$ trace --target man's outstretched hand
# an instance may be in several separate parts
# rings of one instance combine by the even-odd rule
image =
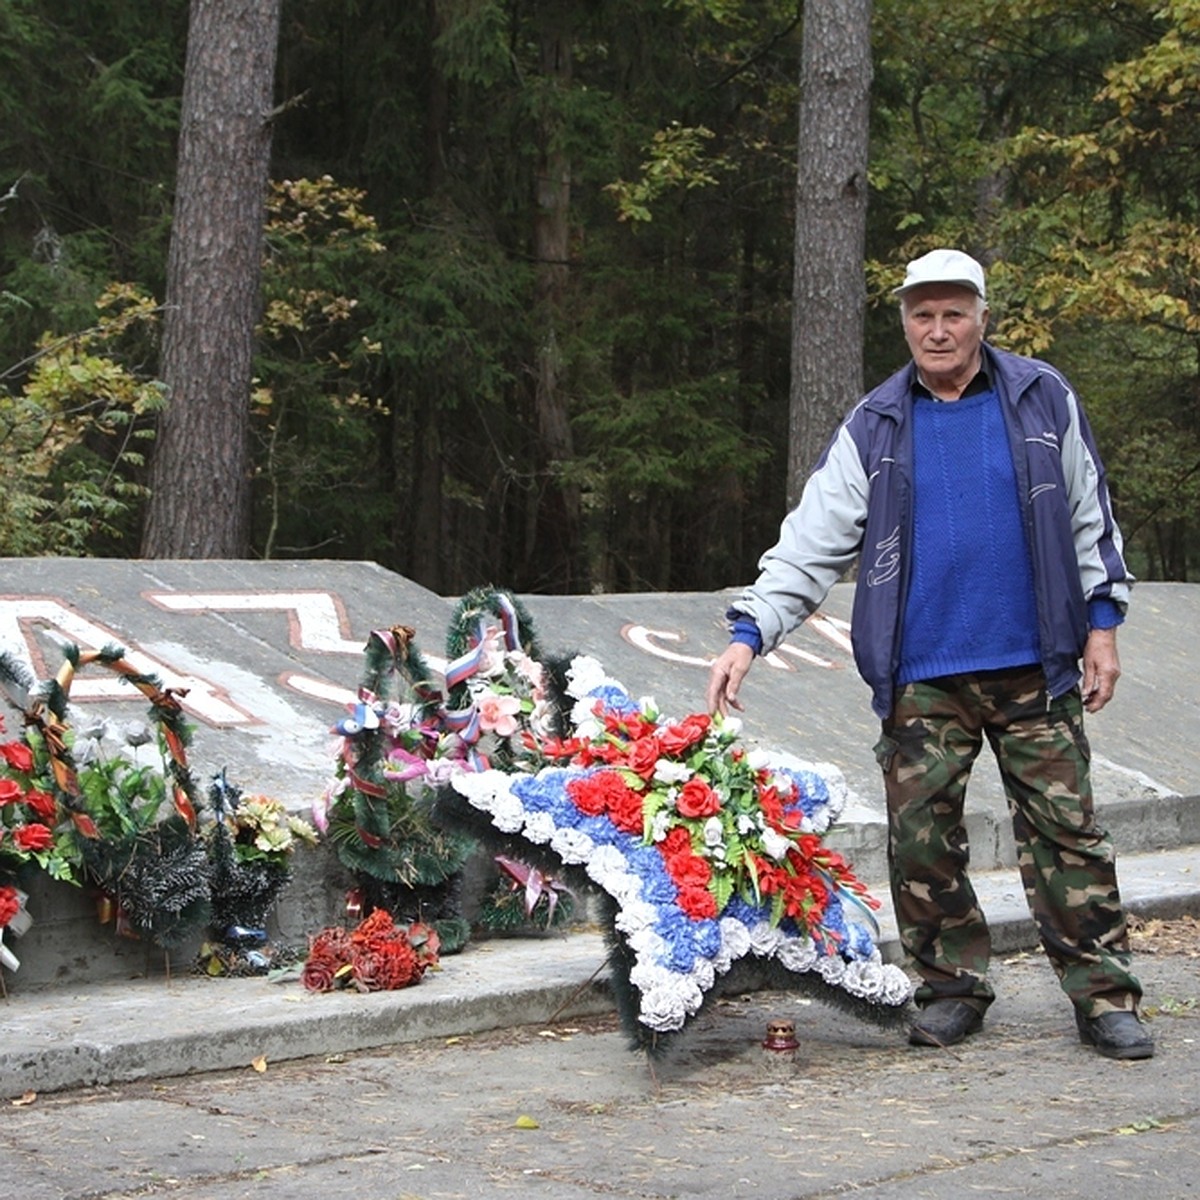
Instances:
[[[706,696],[707,709],[710,714],[728,715],[730,709],[741,711],[743,707],[738,698],[739,689],[755,657],[752,647],[742,642],[733,642],[712,662]]]

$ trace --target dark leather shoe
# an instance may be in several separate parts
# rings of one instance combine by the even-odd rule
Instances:
[[[1109,1011],[1095,1018],[1089,1018],[1076,1009],[1076,1022],[1081,1042],[1093,1046],[1101,1055],[1116,1059],[1147,1059],[1152,1057],[1155,1049],[1153,1038],[1134,1013],[1125,1011]]]
[[[982,1027],[983,1020],[982,1015],[978,1010],[965,1002],[953,999],[934,1000],[924,1008],[910,1028],[909,1043],[915,1045],[945,1047],[959,1043]]]

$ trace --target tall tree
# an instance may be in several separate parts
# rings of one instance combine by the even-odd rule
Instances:
[[[798,140],[792,331],[792,368],[788,468],[788,503],[795,504],[808,474],[836,424],[863,388],[862,349],[866,294],[862,265],[865,247],[871,56],[871,0],[807,0],[804,12]]]
[[[250,547],[250,465],[248,434],[255,322],[258,312],[265,197],[270,153],[271,111],[281,0],[191,0],[173,224],[169,255],[161,374],[169,395],[152,464],[152,494],[142,546],[144,557],[246,557]]]
[[[535,272],[535,333],[534,404],[540,451],[547,479],[537,517],[537,535],[526,549],[527,565],[546,552],[547,545],[556,543],[562,591],[578,586],[576,561],[579,551],[580,496],[578,486],[564,479],[563,470],[575,459],[569,409],[562,375],[564,363],[559,329],[570,277],[569,257],[571,162],[564,145],[565,132],[562,108],[571,83],[573,49],[568,7],[552,2],[538,7],[540,63],[544,91],[538,116],[533,233]]]

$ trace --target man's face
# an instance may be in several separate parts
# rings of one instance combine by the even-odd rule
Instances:
[[[987,322],[987,309],[971,289],[952,284],[925,284],[906,294],[903,304],[903,324],[906,340],[921,377],[934,393],[943,398],[956,399],[979,369],[981,345]]]

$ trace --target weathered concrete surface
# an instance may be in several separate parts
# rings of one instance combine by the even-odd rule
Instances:
[[[1140,1200],[1180,1200],[1197,1195],[1200,1177],[1200,1012],[1194,947],[1168,945],[1140,958],[1159,1055],[1149,1062],[1113,1063],[1078,1044],[1068,1007],[1041,956],[1014,954],[995,966],[996,1002],[981,1033],[950,1051],[910,1048],[897,1036],[780,992],[731,998],[704,1015],[672,1057],[654,1070],[627,1049],[611,1018],[532,1012],[523,1028],[416,1040],[348,1054],[333,1040],[313,1057],[285,1064],[248,1043],[238,1069],[38,1095],[0,1114],[0,1152],[7,1194],[26,1200],[100,1200],[177,1195],[203,1200],[261,1197],[288,1200],[327,1195],[383,1200],[516,1195],[554,1200],[673,1200],[684,1197],[754,1197],[758,1200],[825,1200],[850,1194],[875,1200],[955,1200],[976,1195],[1062,1200],[1127,1194]],[[760,1047],[768,1018],[793,1018],[801,1044],[793,1059]],[[223,1042],[219,999],[196,1032],[199,1058],[206,1039],[216,1061]],[[178,1001],[167,991],[161,1004],[165,1021]],[[313,1009],[337,998],[314,997]]]
[[[297,809],[307,808],[331,775],[334,740],[327,731],[353,696],[363,670],[362,650],[371,629],[399,623],[413,626],[431,666],[440,664],[453,603],[370,563],[0,559],[0,645],[25,659],[38,677],[54,674],[62,660],[54,639],[98,647],[113,641],[125,646],[136,665],[190,691],[184,702],[196,730],[190,760],[201,783],[222,767],[247,791],[273,794]],[[1200,843],[1200,637],[1200,585],[1141,584],[1120,638],[1124,673],[1115,702],[1089,722],[1100,812],[1123,853]],[[881,789],[872,750],[878,729],[848,650],[847,630],[853,585],[835,586],[820,617],[796,630],[784,651],[755,665],[743,691],[747,737],[810,760],[831,762],[844,773],[856,796],[834,840],[868,880],[885,878]],[[565,597],[523,596],[546,653],[590,653],[636,695],[653,695],[664,712],[680,714],[702,708],[708,661],[727,643],[722,615],[733,592]],[[90,898],[54,884],[34,897],[37,924],[16,947],[24,966],[9,982],[17,988],[142,973],[156,968],[153,956],[96,928]],[[335,917],[348,880],[329,850],[297,856],[297,877],[278,908],[275,935],[295,943]],[[973,861],[983,868],[1014,861],[1007,817],[994,767],[985,752],[976,770],[968,802]],[[78,676],[71,695],[79,711],[98,711],[118,722],[145,716],[145,701],[129,685],[94,667]]]
[[[352,1051],[433,1037],[463,1036],[496,1029],[611,1012],[601,934],[588,931],[472,943],[413,988],[387,993],[310,995],[295,982],[275,983],[260,979],[213,979],[191,975],[101,982],[90,979],[49,989],[16,991],[0,1008],[0,1097],[241,1066],[264,1054],[270,1061]],[[1188,847],[1160,853],[1125,856],[1120,862],[1122,892],[1129,908],[1147,919],[1200,915],[1200,850]],[[978,873],[974,882],[992,931],[994,952],[1002,956],[1037,944],[1015,869]],[[895,924],[885,889],[878,888],[881,950],[890,962],[900,959]],[[1200,961],[1193,963],[1193,983],[1200,989]]]

